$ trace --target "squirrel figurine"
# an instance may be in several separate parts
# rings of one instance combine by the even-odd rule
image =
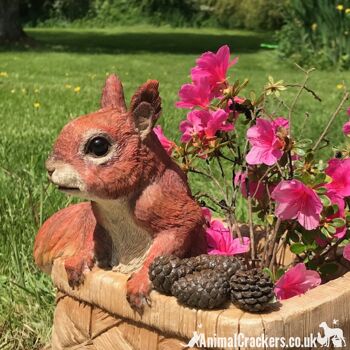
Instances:
[[[181,258],[199,255],[207,252],[207,245],[203,223],[202,211],[191,195],[186,176],[180,168],[166,153],[152,129],[161,112],[161,101],[156,80],[149,80],[140,87],[132,97],[129,111],[126,107],[122,84],[117,75],[110,75],[106,80],[101,99],[101,109],[96,112],[78,117],[70,122],[63,128],[54,145],[53,150],[46,163],[47,171],[51,182],[57,186],[59,190],[68,194],[90,200],[69,206],[57,212],[42,225],[35,239],[34,250],[35,263],[45,272],[49,274],[55,258],[63,258],[69,284],[74,287],[82,283],[85,275],[95,264],[104,267],[109,266],[116,270],[130,275],[127,284],[127,298],[131,306],[141,314],[145,304],[150,302],[148,297],[151,287],[148,270],[155,258],[164,255],[175,255]]]

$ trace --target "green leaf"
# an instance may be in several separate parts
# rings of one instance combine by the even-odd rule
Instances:
[[[310,139],[304,139],[297,142],[297,147],[302,148],[304,148],[309,146],[314,142]]]
[[[290,246],[290,249],[293,253],[298,255],[306,251],[306,246],[302,243],[295,243]]]
[[[332,237],[328,231],[325,227],[322,227],[321,230],[322,234],[326,237],[324,238],[332,238]]]
[[[273,225],[275,216],[273,215],[268,215],[267,214],[266,219],[269,225]]]
[[[293,149],[294,151],[297,155],[302,157],[305,156],[306,153],[305,150],[304,150],[301,148],[295,148]]]
[[[320,198],[323,205],[323,206],[327,207],[331,205],[331,201],[328,196],[324,195],[320,195],[319,198]]]
[[[279,268],[276,272],[276,280],[277,280],[283,276],[285,272],[285,269],[283,268]]]
[[[310,251],[315,251],[318,247],[317,243],[314,241],[313,242],[307,245],[307,250]]]
[[[336,232],[336,228],[330,225],[327,227],[328,232],[332,234],[335,234]]]
[[[315,177],[315,183],[318,184],[322,184],[324,183],[326,178],[326,174],[323,172],[318,173]]]
[[[336,204],[332,204],[332,209],[334,214],[338,212],[339,210],[339,206]]]
[[[328,275],[336,273],[338,269],[338,265],[334,263],[326,263],[320,267],[320,271],[322,275]]]
[[[327,190],[328,189],[324,187],[320,187],[316,189],[316,192],[320,195],[326,194]]]
[[[343,227],[346,223],[346,221],[342,218],[334,218],[332,222],[332,226],[339,228],[337,227]]]
[[[273,281],[275,281],[272,271],[267,267],[265,267],[264,269],[263,267],[263,272],[265,272],[268,276],[269,274],[270,279]]]

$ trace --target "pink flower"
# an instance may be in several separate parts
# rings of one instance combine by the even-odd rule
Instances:
[[[246,157],[247,163],[252,165],[259,164],[265,164],[270,166],[274,164],[281,158],[283,154],[283,150],[285,143],[277,134],[278,131],[282,124],[282,118],[278,118],[277,120],[273,121],[269,121],[265,119],[258,118],[255,126],[248,129],[247,133],[247,137],[252,147]]]
[[[297,180],[284,180],[279,183],[271,194],[271,196],[277,203],[275,211],[276,216],[283,220],[296,219],[302,226],[308,230],[314,229],[319,225],[320,219],[320,214],[323,208],[320,198],[317,195],[314,190],[306,186],[301,182]]]
[[[232,255],[244,253],[250,250],[250,239],[247,237],[243,237],[243,243],[242,245],[239,238],[233,238],[231,233],[229,229],[225,227],[221,221],[217,220],[210,221],[210,226],[206,230],[207,239],[208,245],[208,254],[215,255]]]
[[[273,126],[275,127],[275,131],[278,131],[279,128],[283,128],[288,129],[289,127],[289,121],[286,119],[282,117],[278,117],[272,121]]]
[[[160,125],[157,125],[157,126],[153,128],[153,130],[158,138],[161,144],[166,151],[168,155],[171,155],[173,150],[175,147],[175,143],[167,138],[164,134],[162,129]]]
[[[183,134],[181,138],[181,142],[189,142],[193,136],[197,136],[201,139],[205,138],[209,139],[214,137],[218,131],[229,131],[233,130],[234,126],[226,122],[229,115],[228,113],[221,109],[214,111],[200,110],[196,110],[189,112],[187,116],[187,120],[180,122],[180,130]]]
[[[187,108],[191,109],[195,107],[200,107],[205,109],[209,106],[212,99],[214,97],[211,91],[211,87],[209,83],[207,78],[202,78],[197,81],[193,84],[183,84],[179,92],[180,101],[176,102],[176,107],[181,108]]]
[[[211,211],[207,208],[205,207],[200,208],[202,209],[202,213],[205,220],[208,225],[210,225],[210,224],[212,217]]]
[[[290,269],[276,282],[275,287],[275,291],[276,297],[280,300],[287,299],[298,295],[303,294],[309,290],[316,287],[321,284],[321,279],[319,273],[311,270],[307,270],[305,264],[299,263]]]
[[[250,178],[249,181],[249,189],[250,195],[254,198],[258,200],[262,200],[265,194],[265,191],[263,182],[258,183],[260,182],[256,181],[252,181]],[[248,194],[247,193],[246,184],[247,172],[243,173],[239,171],[240,172],[237,172],[235,176],[234,181],[235,186],[240,186],[240,189],[242,193],[243,197],[247,198]]]
[[[350,244],[348,244],[344,247],[343,254],[344,258],[348,260],[349,262],[350,260]]]
[[[229,46],[225,45],[220,47],[216,53],[210,52],[210,51],[203,54],[196,60],[197,66],[191,70],[191,76],[194,83],[200,81],[203,77],[207,78],[211,88],[215,90],[216,96],[221,93],[221,89],[225,87],[227,76],[227,72],[229,68],[233,65],[237,63],[238,59],[236,58],[230,62],[230,51]]]
[[[350,133],[350,121],[346,122],[343,126],[343,130],[342,128],[344,134],[347,135],[349,135]]]
[[[338,195],[342,197],[346,197],[350,196],[350,158],[340,159],[335,158],[328,161],[328,166],[325,171],[327,175],[332,178],[332,182],[324,186],[329,190],[334,191]]]

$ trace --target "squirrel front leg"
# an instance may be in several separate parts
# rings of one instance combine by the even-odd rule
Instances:
[[[130,278],[127,284],[127,297],[131,306],[139,312],[142,312],[144,304],[148,301],[148,297],[151,287],[151,285],[148,274],[149,267],[155,258],[162,255],[169,255],[173,254],[182,257],[201,254],[206,252],[207,246],[206,239],[203,230],[203,218],[201,209],[188,193],[186,184],[179,174],[175,166],[166,170],[159,181],[148,187],[138,201],[135,208],[135,216],[140,223],[148,227],[154,232],[153,241],[143,265],[140,270],[134,273]]]
[[[148,297],[151,290],[151,284],[148,273],[150,265],[157,256],[175,254],[179,256],[183,256],[189,248],[189,237],[183,237],[185,232],[181,232],[178,228],[166,231],[162,231],[157,234],[150,248],[147,256],[141,268],[136,272],[131,275],[127,283],[127,299],[132,308],[142,315],[144,306],[146,304],[150,305],[150,301]]]

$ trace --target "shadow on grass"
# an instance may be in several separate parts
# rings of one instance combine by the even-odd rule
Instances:
[[[180,54],[194,54],[209,50],[216,50],[220,45],[227,44],[234,48],[239,52],[253,52],[259,49],[261,43],[271,38],[271,35],[263,33],[247,33],[227,35],[213,34],[208,32],[200,33],[182,32],[183,33],[169,32],[128,32],[122,31],[118,32],[77,30],[40,30],[28,30],[29,36],[34,39],[33,45],[20,45],[13,47],[4,47],[0,48],[1,51],[7,50],[24,51],[57,51],[83,53],[124,53],[151,52],[158,52]]]

